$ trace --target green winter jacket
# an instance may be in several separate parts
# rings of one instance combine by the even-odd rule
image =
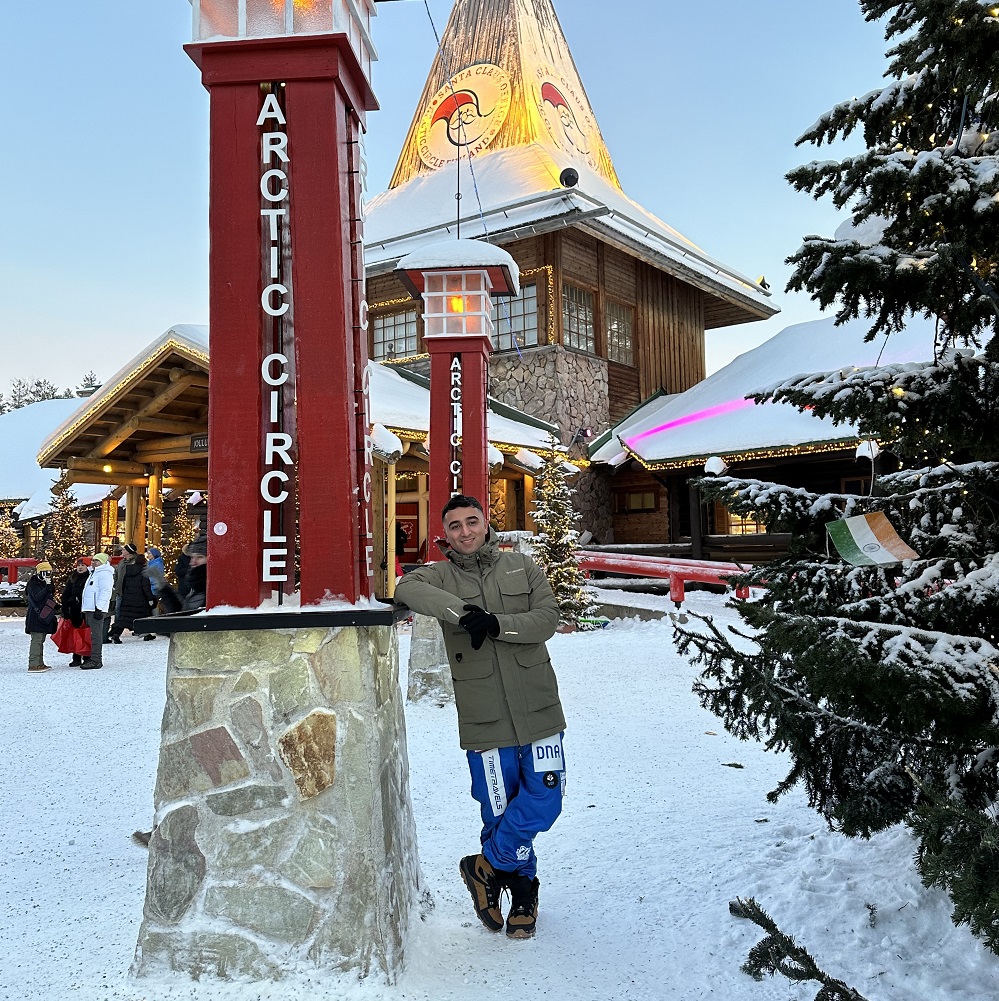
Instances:
[[[452,672],[459,725],[460,744],[463,749],[485,750],[497,747],[524,745],[564,730],[565,724],[556,679],[544,642],[554,634],[559,618],[557,602],[545,576],[528,555],[500,551],[495,533],[491,528],[485,544],[475,553],[467,556],[450,550],[447,560],[425,565],[407,573],[396,586],[395,599],[417,613],[433,616],[440,622]],[[487,637],[479,651],[473,650],[468,633],[458,625],[465,604],[474,604],[497,615],[500,631],[496,638]]]

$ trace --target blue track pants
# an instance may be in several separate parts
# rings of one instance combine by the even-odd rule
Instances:
[[[486,751],[467,751],[472,784],[471,794],[480,805],[483,825],[481,835],[482,853],[495,869],[513,872],[533,878],[538,870],[533,842],[537,833],[549,830],[561,812],[565,780],[565,767],[561,733],[527,745],[497,748]]]

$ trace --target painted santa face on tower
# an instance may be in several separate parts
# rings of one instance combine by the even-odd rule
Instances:
[[[566,143],[583,156],[589,156],[591,145],[586,132],[581,126],[578,118],[562,90],[549,81],[544,83],[541,88],[541,109],[546,124],[553,139],[560,145]]]
[[[497,135],[505,122],[509,110],[512,91],[508,74],[498,66],[484,63],[470,66],[457,73],[428,102],[417,131],[417,145],[420,157],[427,166],[437,168],[464,156],[473,156],[485,150]]]

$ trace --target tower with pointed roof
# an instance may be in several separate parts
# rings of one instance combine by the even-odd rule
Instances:
[[[365,231],[370,357],[421,371],[426,365],[418,303],[410,299],[393,273],[399,259],[425,244],[450,237],[479,238],[505,247],[521,267],[522,295],[499,306],[489,391],[495,399],[560,425],[564,442],[584,457],[587,431],[596,436],[652,394],[681,392],[705,377],[704,330],[768,318],[777,312],[764,288],[715,259],[627,196],[619,180],[551,0],[456,0],[387,190],[368,204]],[[621,491],[629,473],[614,476],[588,471],[576,486],[584,526],[603,542],[635,533],[626,501],[616,515],[612,493]],[[513,480],[494,485],[494,509],[507,512],[502,527],[523,527],[531,500]],[[651,478],[638,492],[656,494],[655,518],[643,518],[639,531],[654,539],[668,536],[669,504]]]

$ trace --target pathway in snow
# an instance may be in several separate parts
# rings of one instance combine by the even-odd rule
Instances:
[[[407,968],[395,986],[338,979],[312,970],[280,985],[129,981],[127,974],[142,912],[146,858],[128,835],[149,823],[163,700],[166,640],[107,647],[104,670],[88,673],[62,666],[68,658],[49,654],[59,668],[38,677],[26,674],[27,641],[21,620],[0,619],[0,801],[1,1001],[174,1001],[283,1001],[327,997],[350,1001],[468,1001],[503,999],[718,1001],[811,1001],[818,985],[795,987],[781,980],[756,983],[738,970],[760,930],[728,915],[731,898],[754,895],[783,928],[808,947],[825,970],[848,981],[872,1001],[976,1001],[999,996],[999,961],[964,930],[952,927],[945,895],[922,889],[911,864],[912,839],[896,830],[864,844],[831,834],[795,793],[773,807],[764,797],[783,774],[784,760],[728,736],[690,693],[694,672],[674,651],[669,622],[618,622],[598,633],[557,636],[551,643],[569,723],[566,739],[568,790],[565,812],[552,832],[538,838],[542,886],[538,938],[518,943],[490,934],[473,918],[456,862],[477,845],[477,823],[452,707],[415,706],[407,710],[412,785],[423,871],[437,906],[412,935]],[[688,604],[732,619],[719,597],[692,593]],[[873,928],[867,903],[877,907]]]

